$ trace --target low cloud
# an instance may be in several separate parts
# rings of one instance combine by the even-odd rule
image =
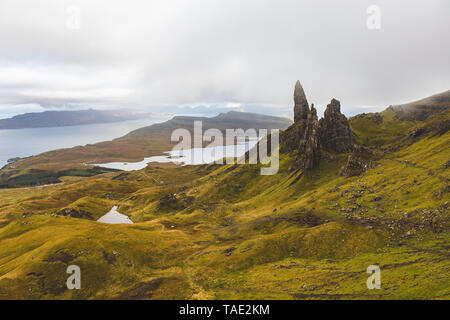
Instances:
[[[300,78],[310,102],[315,103],[320,113],[333,97],[341,100],[344,112],[349,114],[380,110],[391,104],[403,103],[449,89],[450,85],[450,43],[441,39],[450,39],[450,22],[447,16],[450,4],[447,0],[431,0],[426,2],[417,0],[377,1],[381,11],[381,29],[374,31],[366,28],[367,8],[373,2],[364,0],[345,1],[283,0],[211,1],[207,0],[99,1],[78,0],[1,0],[0,10],[0,115],[12,113],[11,109],[22,110],[24,105],[38,105],[48,108],[114,108],[147,109],[155,113],[165,105],[165,111],[175,113],[182,111],[202,112],[228,110],[232,104],[240,104],[240,110],[290,116],[292,112],[292,94],[295,81]],[[73,30],[67,27],[70,5],[80,8],[80,28]]]

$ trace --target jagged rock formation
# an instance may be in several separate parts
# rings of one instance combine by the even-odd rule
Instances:
[[[306,124],[306,128],[303,139],[301,141],[300,147],[299,151],[298,156],[302,156],[300,164],[302,168],[311,169],[318,165],[321,156],[320,151],[319,128],[319,123],[316,110],[313,104],[307,116]]]
[[[329,105],[328,105],[323,118],[318,121],[317,112],[313,105],[309,108],[307,100],[303,89],[299,81],[297,81],[294,93],[294,124],[284,131],[281,135],[281,142],[280,153],[296,153],[296,157],[291,169],[311,169],[318,165],[321,157],[321,151],[341,153],[347,153],[353,151],[354,139],[354,135],[350,128],[347,118],[340,111],[340,101],[333,99]]]
[[[303,136],[306,129],[306,121],[300,121],[295,123],[285,130],[280,133],[280,153],[290,153],[298,149],[300,144],[299,138]]]
[[[325,150],[338,153],[345,153],[353,151],[354,138],[347,119],[340,111],[340,103],[337,99],[332,99],[330,105],[329,103],[324,114],[324,118],[320,119],[320,137],[322,146]]]
[[[307,120],[308,115],[310,110],[309,109],[309,105],[307,100],[302,86],[300,82],[301,81],[297,81],[295,86],[294,95],[294,100],[295,104],[294,109],[294,122],[298,122],[302,120]]]
[[[368,169],[374,166],[376,164],[369,159],[373,156],[372,152],[369,148],[362,146],[358,145],[354,145],[354,149],[351,155],[349,155],[346,165],[342,167],[340,171],[340,175],[350,177],[359,175]]]

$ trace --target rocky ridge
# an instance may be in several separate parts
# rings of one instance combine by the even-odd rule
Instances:
[[[340,102],[334,98],[325,110],[324,117],[318,120],[317,111],[312,103],[310,109],[303,88],[298,80],[294,92],[294,124],[284,131],[281,135],[281,153],[295,153],[295,159],[291,169],[311,169],[315,167],[319,164],[323,152],[346,153],[353,152],[355,143],[354,134],[351,130],[347,118],[340,112]]]

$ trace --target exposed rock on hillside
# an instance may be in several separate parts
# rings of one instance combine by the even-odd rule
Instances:
[[[284,131],[281,135],[281,145],[280,152],[287,153],[295,152],[296,157],[291,169],[311,169],[318,165],[321,157],[321,150],[339,153],[347,153],[353,151],[354,139],[354,135],[350,128],[347,118],[340,111],[340,101],[333,99],[329,105],[328,105],[323,118],[319,121],[317,116],[317,112],[313,105],[309,108],[307,100],[302,87],[299,81],[297,81],[294,93],[294,124]]]
[[[377,124],[381,124],[383,122],[383,118],[381,114],[380,116],[380,113],[376,112],[378,113],[373,113],[372,116],[373,121]]]
[[[311,169],[318,165],[321,156],[320,151],[319,128],[319,123],[316,110],[313,104],[307,116],[305,131],[303,138],[300,142],[300,146],[298,150],[298,157],[302,160],[299,162],[301,168],[307,169]]]
[[[340,153],[344,153],[351,152],[353,149],[354,141],[353,134],[351,130],[347,118],[340,111],[340,103],[337,99],[332,99],[330,104],[328,105],[324,114],[324,118],[320,119],[320,135],[321,145],[325,150]]]
[[[358,145],[354,145],[354,149],[352,154],[348,156],[347,164],[341,168],[340,174],[349,177],[359,175],[368,169],[374,166],[374,163],[370,159],[373,155],[372,151],[368,148],[363,146]]]
[[[83,210],[79,210],[72,208],[66,208],[59,211],[56,214],[56,215],[61,216],[65,216],[75,218],[80,218],[92,220],[94,219],[90,213]]]
[[[300,142],[298,137],[303,137],[304,133],[306,130],[306,121],[300,121],[295,123],[285,130],[280,133],[280,142],[281,140],[280,149],[280,153],[289,153],[298,150]]]
[[[192,203],[194,199],[193,197],[189,197],[182,193],[178,195],[174,193],[170,193],[162,197],[159,201],[157,207],[158,211],[159,211],[182,210]]]
[[[425,132],[426,131],[425,128],[421,127],[413,129],[409,132],[409,136],[412,138],[416,138],[422,136]]]

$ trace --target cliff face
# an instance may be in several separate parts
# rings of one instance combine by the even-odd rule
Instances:
[[[337,99],[332,99],[331,102],[327,107],[324,113],[324,118],[320,119],[320,134],[321,144],[324,149],[331,152],[342,153],[352,152],[355,141],[347,119],[340,111],[340,103]]]
[[[318,120],[317,112],[313,104],[310,109],[303,89],[299,81],[297,81],[294,93],[294,124],[284,131],[281,135],[281,153],[290,153],[295,152],[296,156],[291,169],[311,169],[318,165],[321,157],[322,150],[330,152],[341,153],[347,153],[352,152],[354,145],[354,135],[350,128],[347,118],[340,111],[340,103],[337,99],[332,99],[324,114],[324,118]]]
[[[320,139],[319,134],[320,128],[316,110],[313,104],[307,116],[306,126],[303,138],[301,141],[300,146],[297,157],[301,157],[301,161],[299,163],[301,167],[307,169],[311,169],[315,167],[319,163],[321,155],[320,150]]]
[[[303,120],[307,120],[309,112],[309,105],[307,100],[302,86],[300,82],[301,81],[297,81],[295,86],[294,95],[294,122],[298,122]]]

